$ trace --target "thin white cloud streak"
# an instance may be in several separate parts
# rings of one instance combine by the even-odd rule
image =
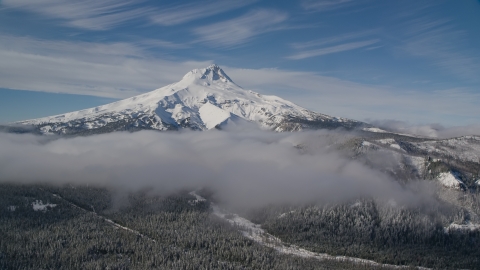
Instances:
[[[141,8],[134,6],[143,1],[127,1],[105,0],[100,1],[94,0],[88,0],[84,1],[76,0],[2,0],[2,5],[9,8],[14,8],[40,14],[47,17],[65,20],[67,25],[74,27],[91,30],[105,30],[113,28],[127,21],[143,17],[152,12],[152,8],[143,7]]]
[[[183,49],[190,48],[190,46],[186,44],[176,43],[164,40],[154,39],[141,39],[140,41],[136,42],[136,44],[146,46],[144,47],[151,48],[158,48],[177,49]]]
[[[200,27],[194,29],[194,33],[200,37],[199,41],[207,44],[212,47],[231,47],[237,45],[244,44],[252,38],[261,34],[282,29],[279,25],[288,18],[287,14],[274,10],[262,9],[258,10],[252,11],[242,16],[229,20]]]
[[[150,131],[145,131],[134,133],[118,133],[43,142],[44,137],[36,137],[29,135],[0,134],[0,182],[32,183],[45,182],[60,184],[70,183],[77,184],[90,184],[134,190],[149,188],[153,191],[164,193],[174,192],[183,189],[194,189],[207,186],[216,189],[219,200],[238,206],[259,206],[271,203],[299,203],[319,200],[326,201],[339,201],[353,199],[364,196],[370,196],[407,202],[414,201],[416,196],[385,175],[332,151],[328,146],[328,139],[322,139],[322,133],[278,133],[249,130],[245,132],[237,130],[230,132],[221,131],[199,132],[165,133]],[[304,155],[293,146],[300,143],[308,145],[309,153]],[[341,138],[342,134],[336,134],[336,138]]]
[[[362,48],[379,42],[378,38],[372,40],[360,41],[356,42],[352,42],[338,45],[322,48],[311,50],[303,51],[287,57],[287,59],[297,60],[314,57],[319,56],[347,51]]]
[[[411,20],[404,24],[405,41],[402,43],[401,48],[410,55],[427,59],[441,69],[460,78],[469,80],[478,81],[480,77],[480,54],[476,51],[469,50],[467,43],[469,42],[468,37],[469,33],[463,30],[456,29],[455,24],[447,19],[433,19],[426,17],[419,17]]]
[[[141,46],[137,46],[127,43],[111,43],[107,44],[99,43],[51,41],[7,36],[1,36],[0,51],[0,87],[12,89],[87,95],[115,98],[125,98],[161,87],[180,80],[182,75],[195,68],[206,66],[212,62],[177,62],[154,58],[145,53]]]
[[[130,0],[126,1],[106,0],[102,1],[88,0],[84,1],[74,0],[4,0],[1,4],[5,7],[23,10],[39,14],[50,18],[66,20],[66,25],[73,27],[90,30],[107,30],[118,26],[128,21],[148,18],[152,23],[167,26],[176,25],[222,13],[249,5],[258,0],[251,0],[241,1],[237,0],[215,1],[205,1],[191,4],[179,5],[173,7],[161,9],[157,7],[147,5],[139,8],[138,5],[146,1],[138,1]]]
[[[235,0],[224,0],[222,1],[205,1],[175,6],[157,11],[150,18],[153,23],[168,26],[180,24],[215,15],[249,5],[257,0],[247,0],[243,1]]]
[[[329,11],[333,10],[347,7],[354,3],[354,1],[350,0],[304,0],[300,3],[304,9],[308,11],[316,11],[318,12]]]
[[[343,34],[331,37],[318,39],[316,40],[305,42],[301,42],[293,43],[291,46],[295,49],[304,49],[325,45],[337,43],[346,41],[347,40],[362,38],[376,34],[379,31],[375,30],[367,30],[365,31],[355,32],[351,33]]]

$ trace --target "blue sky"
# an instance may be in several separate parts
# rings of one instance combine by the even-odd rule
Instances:
[[[190,70],[216,63],[240,86],[262,93],[277,95],[317,112],[365,121],[392,119],[416,124],[437,123],[446,126],[479,124],[480,115],[480,2],[472,0],[390,1],[359,0],[239,1],[196,1],[38,0],[0,0],[0,123],[39,117],[95,106],[149,91],[179,80]]]

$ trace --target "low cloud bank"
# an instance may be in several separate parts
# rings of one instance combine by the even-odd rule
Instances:
[[[392,198],[398,202],[414,202],[421,199],[411,191],[406,189],[387,176],[341,155],[331,147],[332,140],[345,140],[345,134],[332,134],[325,131],[290,133],[276,133],[263,131],[235,129],[230,131],[186,132],[164,132],[144,131],[133,133],[116,133],[84,137],[49,139],[45,136],[23,135],[0,133],[0,182],[33,183],[37,182],[87,184],[135,190],[150,188],[155,192],[168,193],[186,188],[193,189],[212,186],[221,201],[237,206],[259,206],[270,203],[300,203],[314,200],[331,201],[349,200],[363,196],[373,196],[386,199]]]
[[[424,136],[443,139],[448,138],[471,135],[480,135],[480,124],[475,124],[460,126],[446,127],[438,123],[422,125],[414,125],[403,121],[393,120],[374,120],[368,122],[383,129],[394,132],[411,134],[415,135]]]

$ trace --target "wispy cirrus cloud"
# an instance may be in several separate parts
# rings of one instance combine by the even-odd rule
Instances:
[[[305,49],[313,47],[338,43],[353,39],[364,38],[367,36],[373,35],[378,31],[376,30],[365,30],[367,31],[362,31],[350,33],[343,34],[331,37],[314,40],[306,42],[302,42],[292,43],[291,46],[296,49]]]
[[[194,29],[194,33],[200,37],[199,41],[207,44],[213,47],[231,47],[245,43],[255,36],[268,32],[283,29],[280,25],[283,22],[288,18],[287,14],[276,10],[264,9],[258,9],[250,12],[242,16],[229,20],[200,27]]]
[[[336,53],[357,49],[369,46],[380,42],[380,40],[372,37],[376,32],[376,30],[368,30],[359,32],[348,33],[326,38],[319,39],[306,42],[296,43],[291,44],[292,47],[298,51],[292,55],[287,57],[287,59],[298,60],[313,57]]]
[[[352,50],[368,46],[380,41],[377,39],[370,40],[356,42],[352,42],[333,46],[327,47],[311,50],[303,51],[287,57],[289,59],[298,60],[313,57],[330,54],[335,53]]]
[[[342,8],[349,6],[354,3],[352,0],[304,0],[300,2],[302,3],[301,4],[304,9],[308,11],[316,11],[320,12],[325,11],[329,11]]]
[[[86,95],[115,98],[125,98],[169,84],[180,80],[182,75],[195,68],[206,66],[212,62],[192,62],[171,61],[153,57],[145,51],[147,46],[172,45],[163,41],[151,40],[139,41],[135,43],[117,42],[106,43],[84,42],[72,42],[36,39],[32,38],[0,35],[0,88]]]
[[[249,5],[258,0],[246,0],[242,1],[236,0],[231,0],[221,1],[215,0],[217,1],[198,2],[170,7],[157,11],[150,17],[153,23],[168,26],[180,24],[198,19],[207,17],[225,12]]]
[[[146,0],[129,0],[125,1],[107,0],[100,1],[90,0],[80,1],[82,0],[5,0],[1,2],[2,6],[36,13],[51,18],[64,20],[66,25],[78,28],[90,30],[108,30],[131,20],[148,18],[155,24],[170,26],[184,23],[198,19],[208,17],[249,5],[258,0],[227,0],[223,1],[215,0],[210,0],[174,6],[163,8],[156,6],[145,4]]]
[[[178,43],[173,42],[164,40],[156,39],[152,39],[146,38],[148,39],[141,39],[135,43],[146,48],[158,48],[177,49],[185,49],[190,47],[188,44]]]
[[[107,30],[131,20],[139,18],[151,13],[152,9],[145,7],[138,7],[137,4],[143,2],[130,0],[126,1],[106,0],[99,1],[93,0],[4,0],[0,3],[5,7],[18,9],[40,14],[52,18],[64,20],[65,24],[73,27],[91,30]]]
[[[469,33],[464,30],[457,29],[453,21],[444,18],[440,19],[436,19],[425,16],[423,17],[416,17],[403,24],[405,39],[401,47],[406,52],[414,56],[424,58],[430,60],[433,64],[442,69],[461,78],[465,79],[478,81],[480,77],[480,54],[476,51],[470,50],[468,45],[466,45],[469,41]]]

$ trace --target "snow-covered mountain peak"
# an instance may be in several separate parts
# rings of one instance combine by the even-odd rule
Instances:
[[[188,82],[197,81],[199,80],[210,83],[220,82],[227,83],[233,83],[233,82],[219,66],[215,64],[214,64],[202,69],[195,69],[189,72],[183,77],[182,81],[184,80]]]
[[[245,90],[234,83],[218,65],[211,65],[202,69],[195,69],[189,72],[178,82],[160,88],[150,92],[102,106],[64,114],[19,122],[25,124],[36,126],[41,133],[56,134],[100,133],[121,130],[137,130],[141,129],[174,130],[185,128],[200,130],[212,129],[230,121],[244,121],[255,122],[265,128],[280,131],[289,131],[316,128],[333,128],[340,127],[351,128],[362,123],[346,119],[332,117],[310,111],[284,99],[274,96],[263,95],[249,90]]]

